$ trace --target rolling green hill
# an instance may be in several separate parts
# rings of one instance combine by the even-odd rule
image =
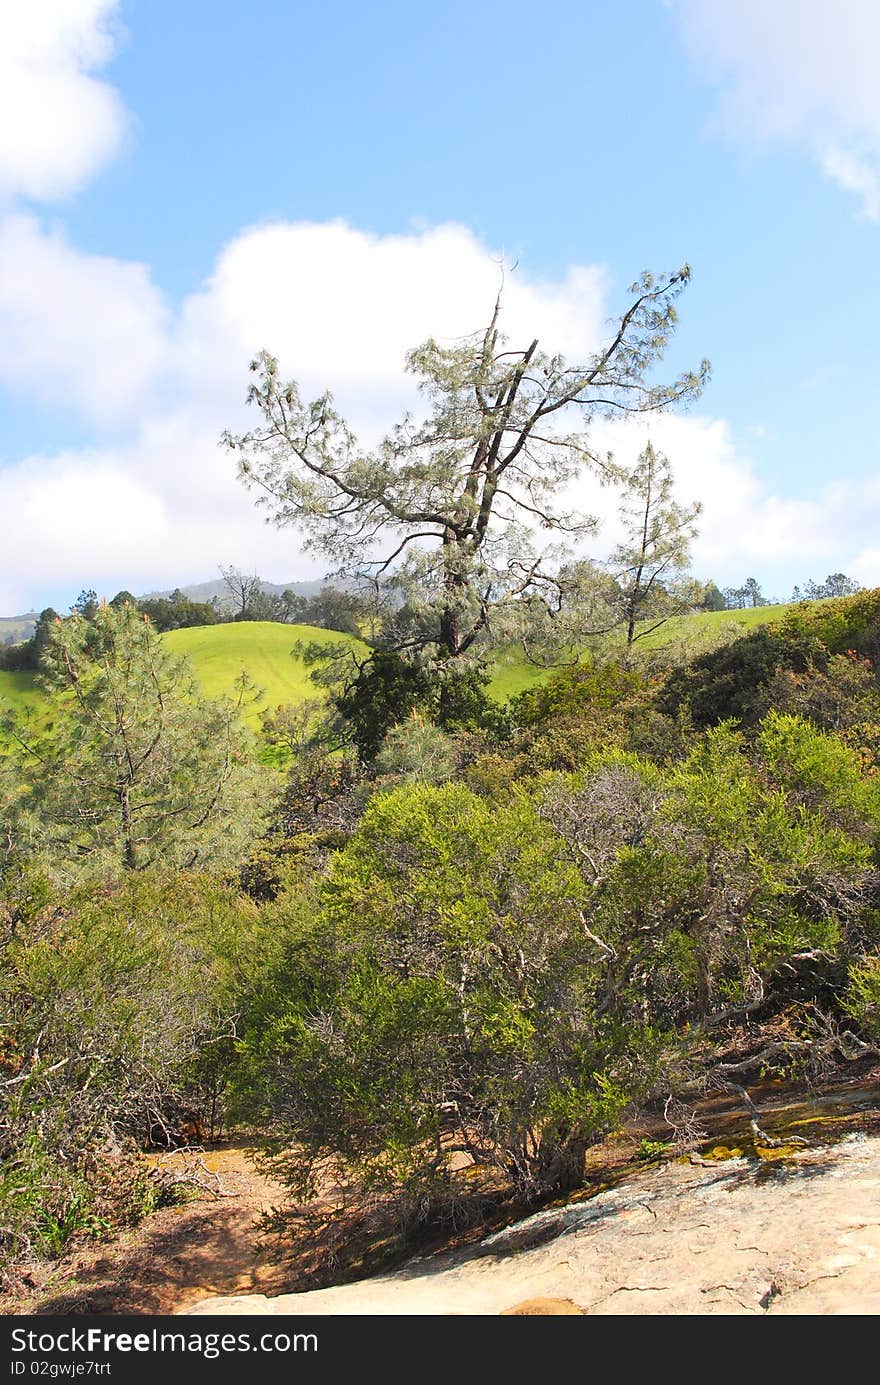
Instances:
[[[175,630],[163,636],[172,650],[190,656],[201,691],[207,697],[235,696],[235,682],[244,669],[260,691],[245,718],[255,725],[262,710],[320,695],[304,660],[291,654],[298,643],[327,642],[365,654],[367,646],[349,636],[310,626],[260,622],[244,622]],[[759,625],[779,618],[792,607],[780,605],[729,611],[703,613],[672,619],[640,643],[643,649],[656,649],[675,644],[688,654],[696,654],[720,642],[738,637]],[[512,648],[498,653],[489,690],[500,701],[547,679],[549,671],[528,662],[519,650]],[[0,702],[21,709],[28,705],[38,707],[43,699],[32,674],[0,672]]]
[[[689,654],[697,654],[717,643],[729,641],[749,633],[757,627],[782,618],[789,611],[796,608],[796,603],[698,613],[672,618],[638,643],[643,649],[654,649],[680,643]]]
[[[749,633],[758,626],[780,619],[794,607],[790,604],[768,606],[715,612],[700,612],[671,619],[636,643],[636,651],[643,653],[673,646],[684,657],[690,657]],[[551,672],[528,662],[519,649],[511,648],[499,654],[488,690],[497,700],[503,701],[546,680]],[[598,647],[608,653],[620,652],[623,642],[622,634],[618,633],[596,641]]]
[[[11,672],[0,670],[0,712],[5,707],[21,712],[28,707],[38,707],[45,701],[43,693],[36,687],[34,674],[24,672]]]
[[[318,695],[305,663],[289,653],[297,642],[331,641],[341,647],[350,646],[365,654],[366,646],[350,637],[314,627],[262,622],[244,622],[172,631],[163,637],[173,649],[190,654],[201,689],[207,697],[233,695],[236,676],[244,669],[263,692],[251,716],[256,720],[257,710]],[[694,654],[726,639],[733,639],[770,620],[778,619],[790,608],[786,606],[767,606],[734,611],[700,613],[671,620],[641,642],[642,647],[656,649],[675,643]],[[488,689],[500,701],[546,680],[550,671],[530,663],[518,649],[499,651]]]
[[[236,695],[235,682],[245,670],[259,691],[244,716],[247,721],[255,725],[264,709],[321,695],[310,677],[310,669],[301,657],[294,657],[292,651],[298,643],[322,642],[364,653],[367,647],[353,637],[310,626],[261,622],[247,623],[243,622],[176,630],[161,636],[173,651],[190,656],[201,693],[210,698]],[[0,703],[21,711],[27,706],[39,708],[46,700],[31,673],[0,671]]]
[[[262,710],[320,695],[319,689],[310,677],[311,670],[301,657],[291,654],[297,644],[329,643],[341,649],[349,648],[363,655],[368,651],[366,645],[350,636],[307,625],[287,625],[270,622],[242,622],[184,629],[167,633],[163,638],[172,650],[190,656],[202,694],[211,698],[236,695],[235,681],[244,670],[260,692],[247,714],[247,720],[255,722]]]
[[[488,686],[488,692],[497,702],[504,702],[519,693],[544,683],[551,675],[552,669],[542,667],[528,661],[519,646],[513,646],[499,651],[493,661],[491,677]]]

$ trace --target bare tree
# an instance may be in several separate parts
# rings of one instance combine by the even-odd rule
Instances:
[[[253,599],[262,592],[262,586],[261,579],[256,573],[246,574],[236,567],[220,565],[219,570],[235,607],[237,619],[244,619]]]

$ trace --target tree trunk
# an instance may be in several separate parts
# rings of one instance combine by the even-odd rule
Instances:
[[[444,593],[447,598],[447,603],[441,613],[439,625],[439,643],[445,657],[453,659],[462,652],[462,641],[460,599],[466,588],[466,581],[458,567],[461,556],[459,545],[451,532],[447,531],[443,541],[444,572],[443,581]]]
[[[554,1137],[542,1140],[536,1173],[536,1180],[541,1193],[566,1193],[578,1188],[583,1184],[587,1143],[583,1137],[573,1136],[569,1130],[563,1133],[557,1132]]]
[[[626,653],[624,660],[624,666],[627,670],[631,667],[632,659],[632,647],[635,641],[635,632],[636,620],[634,611],[631,611],[627,623]]]
[[[124,862],[126,869],[133,870],[137,868],[137,862],[135,840],[128,785],[121,786],[119,795],[124,847]]]

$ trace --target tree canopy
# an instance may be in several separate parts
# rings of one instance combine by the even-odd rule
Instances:
[[[485,329],[449,346],[430,339],[407,354],[407,369],[417,377],[428,408],[424,419],[405,416],[373,451],[362,448],[327,392],[306,403],[295,381],[283,381],[277,359],[265,350],[252,363],[253,382],[247,398],[263,418],[252,431],[224,438],[238,458],[240,475],[279,526],[296,525],[305,532],[308,545],[331,557],[346,574],[380,583],[391,575],[417,618],[394,639],[396,648],[429,650],[442,661],[460,658],[489,635],[502,633],[512,611],[558,612],[565,596],[560,574],[566,544],[593,531],[595,520],[568,507],[564,489],[587,467],[607,478],[614,473],[610,457],[600,455],[591,439],[591,426],[602,419],[655,412],[697,398],[708,375],[708,363],[660,384],[651,379],[677,325],[676,302],[691,276],[687,266],[667,277],[642,276],[606,341],[584,361],[572,363],[534,341],[512,348],[500,330],[501,296]],[[536,542],[536,530],[551,536],[558,545],[547,549]]]
[[[63,695],[56,718],[46,726],[24,727],[11,716],[5,720],[6,738],[15,751],[24,792],[21,806],[35,814],[48,853],[80,862],[90,857],[134,871],[158,861],[187,867],[229,851],[241,832],[258,832],[262,807],[249,793],[236,705],[199,700],[189,663],[169,651],[146,617],[130,605],[115,607],[103,603],[90,618],[78,613],[54,624],[41,662],[46,686]],[[248,810],[241,812],[243,794]]]

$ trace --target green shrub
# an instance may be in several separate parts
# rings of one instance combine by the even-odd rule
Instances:
[[[648,1082],[659,1044],[651,1030],[596,1015],[596,951],[580,924],[586,889],[575,865],[565,859],[564,845],[523,796],[504,806],[489,804],[461,786],[399,788],[372,800],[361,824],[321,887],[316,909],[301,916],[297,900],[287,918],[289,939],[246,1039],[247,1106],[252,1114],[278,1122],[282,1143],[296,1144],[281,1166],[298,1195],[305,1196],[318,1169],[367,1191],[396,1190],[409,1207],[423,1210],[454,1202],[464,1179],[449,1163],[453,1155],[493,1171],[528,1196],[578,1182],[587,1144],[618,1121],[627,1103]]]
[[[182,1122],[196,1123],[208,1134],[222,1124],[244,982],[260,946],[256,906],[210,877],[185,874],[130,876],[117,888],[91,887],[33,910],[5,935],[0,980],[0,1065],[4,1099],[0,1122],[0,1200],[9,1212],[8,1253],[26,1238],[36,1247],[58,1249],[72,1232],[108,1219],[101,1197],[117,1221],[127,1206],[144,1205],[146,1190],[135,1176],[130,1154],[138,1145],[175,1143]]]
[[[860,1028],[869,1039],[875,1042],[880,1041],[880,952],[862,958],[851,966],[849,973],[849,987],[843,1002],[843,1010]]]

